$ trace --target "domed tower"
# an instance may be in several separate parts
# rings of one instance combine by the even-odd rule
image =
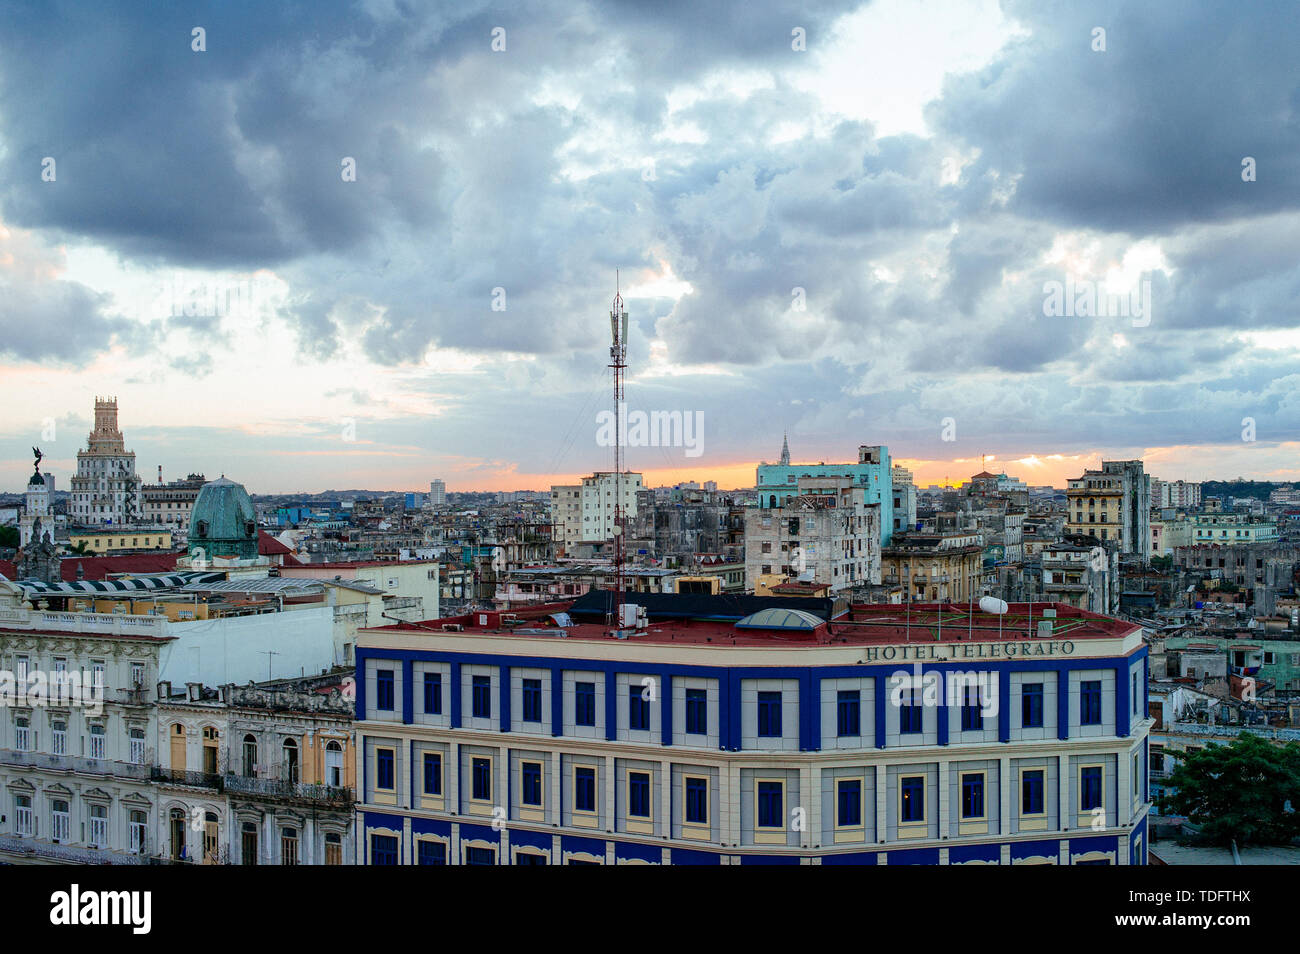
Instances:
[[[216,558],[258,560],[258,533],[255,510],[249,495],[243,486],[222,476],[218,479],[205,483],[199,491],[191,512],[188,542],[189,555],[205,560]]]
[[[33,448],[35,459],[34,472],[27,485],[25,499],[25,508],[20,523],[20,534],[19,547],[25,547],[30,543],[41,543],[40,536],[47,532],[53,537],[53,517],[50,509],[51,497],[48,477],[40,473],[40,463],[44,456],[38,448]]]

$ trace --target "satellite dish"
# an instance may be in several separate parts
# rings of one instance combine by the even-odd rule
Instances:
[[[1003,600],[985,595],[979,602],[980,609],[984,612],[997,615],[1002,615],[1008,612],[1008,604]]]

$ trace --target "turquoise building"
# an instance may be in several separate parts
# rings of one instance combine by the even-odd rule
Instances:
[[[789,497],[797,495],[799,477],[827,477],[848,476],[865,491],[866,503],[880,505],[881,546],[887,546],[891,542],[893,527],[893,498],[890,454],[887,447],[882,445],[859,445],[859,461],[841,463],[791,464],[788,441],[784,441],[779,464],[761,463],[756,470],[756,488],[761,508],[780,508]]]

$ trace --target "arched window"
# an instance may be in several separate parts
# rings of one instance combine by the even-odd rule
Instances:
[[[90,750],[89,754],[92,759],[103,759],[105,756],[105,729],[103,725],[94,724],[89,727]]]
[[[206,538],[208,534],[208,525],[207,521],[201,520],[197,522],[197,535],[202,538]]]
[[[70,815],[69,804],[66,800],[54,799],[51,803],[51,837],[56,842],[68,842],[70,833]]]
[[[256,777],[257,773],[258,748],[256,739],[252,734],[248,734],[244,737],[242,750],[243,756],[243,775],[247,777]]]
[[[335,787],[343,787],[343,749],[337,741],[329,741],[326,747],[326,784]]]
[[[342,865],[342,836],[336,832],[330,832],[325,835],[325,865]]]
[[[296,829],[291,827],[286,827],[281,830],[281,865],[298,865],[298,833]]]
[[[241,827],[241,862],[245,865],[258,865],[258,829],[256,823],[245,821]]]
[[[128,832],[129,838],[128,842],[130,852],[144,855],[146,846],[147,816],[145,812],[140,810],[132,810],[129,815]]]
[[[178,808],[172,808],[169,813],[169,822],[171,842],[171,859],[180,861],[186,857],[186,840],[187,820],[185,812]]]
[[[89,832],[89,843],[96,847],[106,847],[108,840],[107,807],[100,804],[90,805],[89,814],[90,819]]]
[[[297,783],[299,779],[299,753],[296,741],[291,739],[285,739],[282,747],[283,757],[282,779],[291,783]]]

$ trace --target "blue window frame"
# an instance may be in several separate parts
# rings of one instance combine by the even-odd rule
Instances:
[[[576,767],[574,781],[575,785],[574,800],[575,811],[590,812],[596,811],[596,769],[589,767]]]
[[[837,693],[837,737],[861,737],[861,692],[857,690],[842,690]]]
[[[708,825],[708,784],[706,779],[701,777],[687,777],[685,781],[685,822],[689,824],[702,825]]]
[[[1089,811],[1103,806],[1103,775],[1101,766],[1088,766],[1082,768],[1080,772],[1080,810]]]
[[[465,864],[483,866],[496,864],[496,853],[494,849],[481,847],[467,847],[465,850]]]
[[[425,752],[423,758],[423,794],[438,796],[442,794],[442,758],[440,753]]]
[[[968,685],[963,687],[963,703],[961,709],[961,731],[981,731],[983,727],[983,714],[981,708],[979,687]]]
[[[418,846],[417,864],[422,865],[446,865],[446,843],[427,840],[419,840]]]
[[[378,669],[376,673],[376,709],[382,711],[394,711],[395,706],[394,677],[394,669]]]
[[[1044,688],[1043,683],[1023,683],[1021,688],[1022,704],[1022,728],[1042,728],[1044,724]]]
[[[858,779],[839,779],[836,784],[837,802],[837,825],[841,827],[856,827],[862,824],[862,781]]]
[[[688,688],[685,693],[685,733],[693,735],[707,735],[708,720],[707,715],[707,691],[703,689],[696,689]]]
[[[758,817],[757,826],[765,828],[784,828],[784,814],[783,805],[784,785],[780,782],[763,781],[758,783],[757,790],[757,813]]]
[[[519,852],[515,857],[515,865],[520,866],[544,866],[549,864],[549,859],[547,855],[539,854],[532,852]]]
[[[472,792],[471,797],[475,800],[488,801],[492,799],[492,781],[491,760],[487,758],[471,758],[472,780]]]
[[[540,723],[542,719],[542,687],[540,679],[522,679],[522,721],[532,723]]]
[[[650,705],[648,700],[643,697],[644,686],[634,685],[629,687],[629,710],[628,724],[630,730],[650,730]]]
[[[961,775],[961,818],[966,819],[984,819],[984,792],[985,778],[983,774],[977,773],[969,773]]]
[[[920,688],[911,688],[904,691],[901,697],[900,714],[900,734],[918,734],[923,732],[922,694]]]
[[[376,749],[376,761],[377,765],[376,780],[376,788],[384,790],[391,790],[395,789],[394,776],[394,750],[385,748]]]
[[[371,865],[398,865],[398,843],[396,836],[390,836],[371,834]]]
[[[533,762],[523,762],[521,768],[521,804],[531,806],[542,806],[542,768],[541,763]]]
[[[900,779],[900,794],[901,802],[900,823],[920,822],[925,820],[925,779],[921,776],[911,776]]]
[[[1100,725],[1102,720],[1102,705],[1101,682],[1097,680],[1082,681],[1080,696],[1080,723],[1085,726]]]
[[[1022,814],[1029,815],[1043,814],[1045,810],[1044,805],[1044,772],[1040,770],[1024,771],[1022,778]]]
[[[762,737],[773,737],[778,738],[782,736],[782,693],[778,691],[767,691],[757,693],[757,736]]]
[[[440,715],[442,711],[442,674],[437,672],[424,672],[423,684],[424,712],[431,715]]]
[[[639,772],[630,772],[629,776],[628,803],[628,817],[649,818],[651,814],[651,778],[649,773]]]
[[[596,726],[595,686],[594,682],[577,682],[575,686],[575,724],[579,726]]]
[[[472,717],[477,718],[491,718],[491,677],[487,675],[473,675],[472,680]]]

